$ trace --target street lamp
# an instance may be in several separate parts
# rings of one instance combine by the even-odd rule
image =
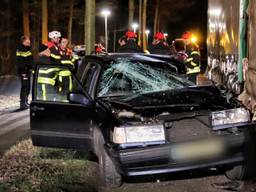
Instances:
[[[102,10],[101,15],[102,13],[102,17],[103,15],[105,19],[105,47],[107,53],[108,51],[108,28],[107,21],[108,17],[111,13],[109,10],[105,9],[106,10]]]
[[[147,29],[145,32],[146,33],[147,43],[148,41],[148,37],[150,33],[150,30]]]
[[[165,39],[168,35],[168,33],[164,33],[164,34]]]
[[[133,23],[132,26],[132,27],[135,34],[138,27],[138,24],[137,23]]]

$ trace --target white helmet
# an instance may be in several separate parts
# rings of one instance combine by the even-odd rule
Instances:
[[[59,38],[61,37],[61,33],[58,31],[53,31],[49,32],[49,35],[48,35],[50,39]]]

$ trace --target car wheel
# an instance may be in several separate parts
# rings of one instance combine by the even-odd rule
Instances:
[[[122,182],[122,177],[117,171],[111,159],[106,152],[102,146],[102,149],[99,155],[99,168],[101,183],[101,185],[107,188],[116,188],[121,186]]]
[[[246,166],[244,165],[239,165],[232,168],[232,169],[225,172],[226,177],[231,180],[244,180],[246,175]]]
[[[116,188],[121,186],[122,182],[122,177],[117,171],[113,163],[113,162],[106,152],[104,148],[104,139],[100,130],[99,129],[95,129],[94,135],[95,148],[95,152],[98,157],[99,169],[100,181],[100,185],[99,187],[100,191],[111,191],[111,188]]]

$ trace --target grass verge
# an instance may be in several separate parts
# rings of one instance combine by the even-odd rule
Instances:
[[[93,187],[91,187],[92,183],[89,184],[87,179],[90,173],[88,162],[85,155],[75,151],[54,149],[35,147],[32,145],[31,140],[25,140],[14,146],[3,155],[0,160],[0,192],[30,192],[47,191],[51,192],[74,191],[94,191]]]

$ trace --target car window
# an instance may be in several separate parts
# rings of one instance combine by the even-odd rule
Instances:
[[[49,66],[43,66],[38,69],[38,75],[36,79],[36,87],[34,94],[34,100],[47,101],[68,102],[67,96],[68,97],[68,92],[73,92],[80,91],[79,88],[80,87],[78,82],[74,77],[70,70],[66,67],[60,67],[62,66],[57,67]]]
[[[173,73],[173,69],[168,67],[168,65],[152,63],[143,63],[131,61],[128,59],[121,58],[112,62],[109,66],[105,68],[102,74],[101,79],[99,83],[98,96],[118,95],[133,94],[140,94],[144,93],[161,91],[173,89],[178,89],[194,85],[194,84],[185,78]]]
[[[89,91],[89,89],[90,83],[97,68],[97,65],[94,63],[88,63],[86,68],[85,71],[82,82],[84,83],[82,83],[84,90],[86,90],[88,93]]]

